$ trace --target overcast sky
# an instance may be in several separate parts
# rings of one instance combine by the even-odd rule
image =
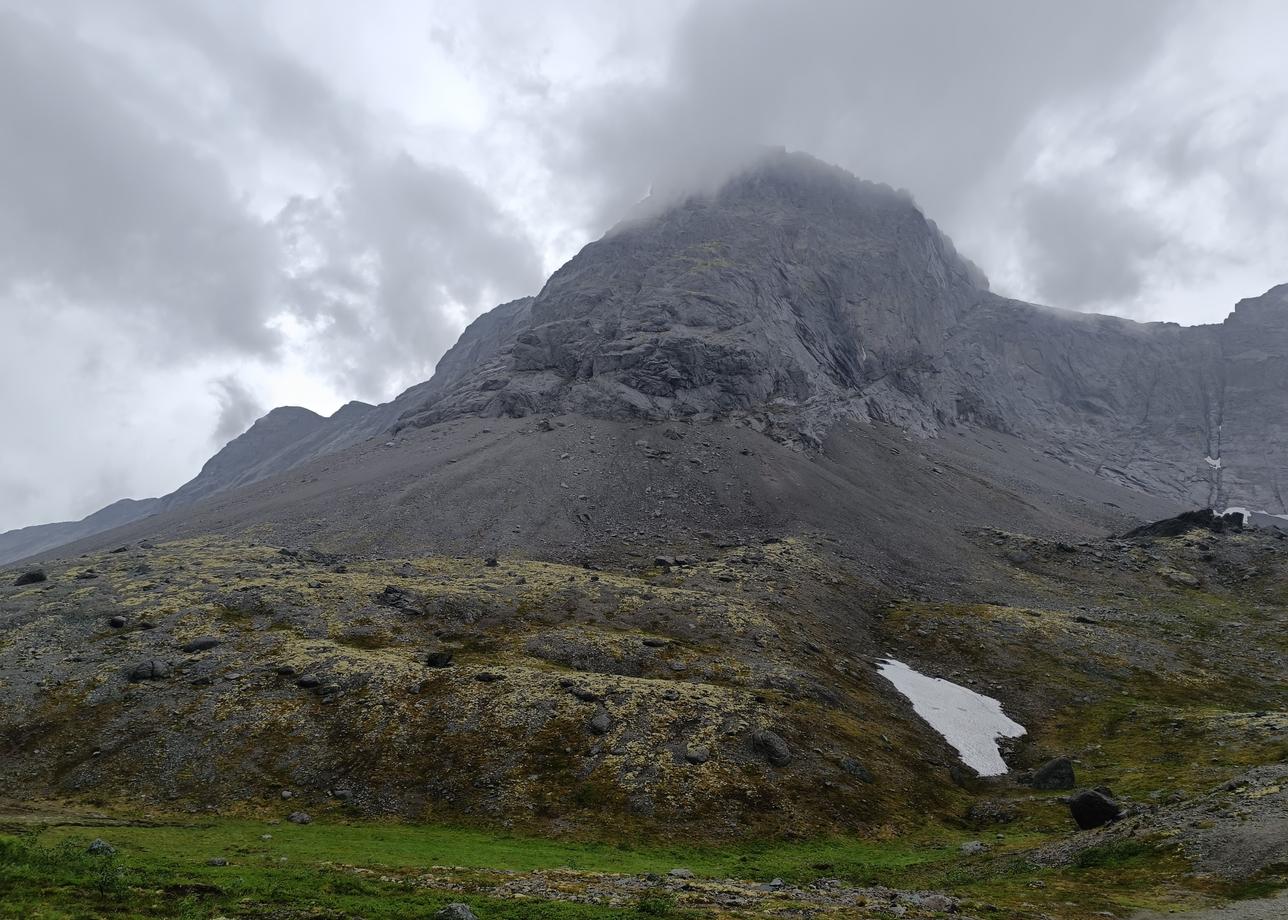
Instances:
[[[654,186],[713,174],[757,143],[805,150],[867,178],[907,188],[1003,293],[1059,306],[1186,323],[1221,321],[1236,300],[1288,280],[1288,5],[1279,0],[1080,0],[603,2],[347,0],[0,0],[0,529],[81,516],[118,497],[164,494],[192,476],[211,453],[273,405],[297,404],[328,414],[350,398],[380,402],[424,378],[470,318],[500,302],[537,291],[545,277]]]

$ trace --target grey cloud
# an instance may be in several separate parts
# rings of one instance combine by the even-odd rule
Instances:
[[[266,410],[241,380],[232,375],[226,375],[213,381],[212,386],[219,408],[218,415],[213,437],[217,444],[222,445],[243,433]]]
[[[0,186],[0,292],[29,288],[48,288],[51,304],[63,300],[96,305],[115,314],[122,324],[144,328],[168,355],[217,344],[262,354],[272,348],[275,339],[263,326],[276,258],[273,236],[243,209],[220,167],[193,147],[165,136],[117,92],[134,82],[124,63],[45,23],[0,8],[0,124],[0,174],[7,178]]]
[[[333,200],[296,199],[279,216],[278,227],[298,259],[291,278],[291,299],[303,317],[328,323],[325,339],[337,360],[332,366],[345,386],[370,399],[388,391],[389,386],[421,379],[460,331],[459,309],[469,318],[499,302],[533,292],[540,281],[540,265],[533,248],[489,197],[457,170],[424,165],[403,154],[361,167]]]
[[[1016,3],[999,0],[972,3],[910,2],[893,3],[834,0],[802,6],[768,0],[751,3],[724,1],[696,4],[678,29],[664,83],[608,87],[598,97],[575,101],[567,116],[579,124],[573,138],[549,136],[551,148],[570,172],[598,179],[597,197],[613,213],[655,181],[684,182],[718,173],[728,159],[757,144],[785,144],[842,164],[865,177],[908,187],[938,216],[951,223],[964,198],[999,166],[1023,129],[1042,107],[1110,83],[1142,64],[1182,11],[1184,3]]]
[[[1067,308],[1089,308],[1109,303],[1130,301],[1141,293],[1144,267],[1167,247],[1167,239],[1158,227],[1144,215],[1113,201],[1099,189],[1072,182],[1049,187],[1034,187],[1023,192],[1022,210],[1025,268],[1034,275],[1036,291],[1044,302]]]

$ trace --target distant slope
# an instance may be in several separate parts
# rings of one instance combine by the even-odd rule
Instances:
[[[141,500],[122,499],[78,521],[60,522],[25,527],[0,534],[0,564],[38,554],[65,544],[97,534],[150,515],[157,510],[160,499],[150,498]]]

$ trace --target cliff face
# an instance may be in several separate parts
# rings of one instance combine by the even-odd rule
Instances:
[[[903,193],[862,181],[806,157],[779,155],[713,194],[690,199],[657,215],[629,219],[555,273],[517,326],[512,342],[410,407],[401,423],[420,427],[465,414],[522,416],[536,411],[647,418],[741,416],[787,437],[818,443],[837,414],[883,417],[929,431],[941,423],[932,393],[889,394],[913,379],[909,370],[941,361],[947,335],[980,299],[982,277]]]

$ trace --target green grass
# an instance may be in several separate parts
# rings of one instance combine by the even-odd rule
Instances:
[[[981,902],[1005,906],[1037,905],[1053,916],[1065,917],[1067,904],[1110,910],[1177,904],[1173,881],[1186,870],[1177,858],[1135,841],[1094,848],[1065,871],[1039,867],[1024,860],[1025,850],[1044,839],[1010,832],[983,857],[964,857],[958,852],[962,832],[932,828],[893,840],[839,839],[736,845],[720,848],[563,841],[461,828],[368,823],[295,825],[219,819],[205,823],[104,826],[58,825],[0,835],[0,918],[181,918],[195,920],[224,916],[283,919],[361,917],[370,920],[429,917],[449,901],[466,901],[485,918],[596,918],[659,916],[687,919],[709,915],[681,908],[663,888],[641,896],[629,907],[612,908],[553,901],[501,899],[455,893],[408,883],[440,866],[453,870],[432,872],[462,882],[487,881],[491,872],[564,869],[619,874],[661,876],[681,865],[699,876],[762,881],[777,877],[799,884],[830,876],[855,885],[940,889]],[[117,849],[114,858],[90,856],[84,848],[97,835]],[[226,867],[207,866],[214,856],[229,860]]]

